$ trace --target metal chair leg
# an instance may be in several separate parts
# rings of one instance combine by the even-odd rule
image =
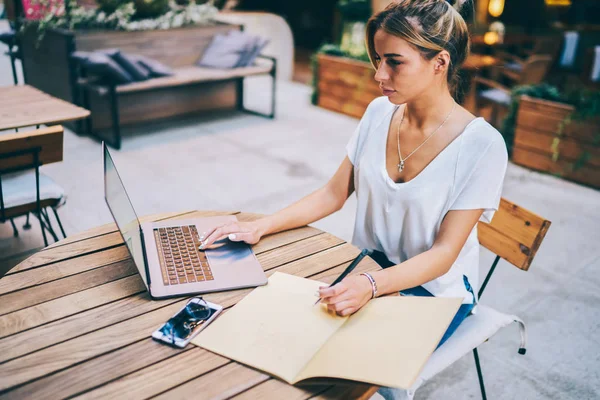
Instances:
[[[479,380],[480,388],[482,394],[482,398],[483,400],[487,400],[487,399],[484,382],[479,359],[477,348],[476,347],[473,351],[476,366]]]
[[[23,229],[27,230],[31,229],[31,225],[29,219],[30,219],[30,215],[28,212],[26,218],[26,222],[23,226]]]
[[[64,229],[60,219],[56,210],[57,209],[52,208],[54,214],[57,221],[62,234],[65,239],[67,237]]]
[[[14,84],[18,86],[18,80],[16,67],[15,62],[15,54],[12,47],[14,47],[11,45],[13,44],[9,45],[9,49],[8,53],[10,57],[11,66]]]
[[[111,109],[112,125],[114,140],[113,145],[118,151],[121,147],[122,139],[121,140],[120,123],[119,109],[118,98],[115,86],[111,86],[110,91],[110,105]]]
[[[36,215],[36,216],[40,222],[40,224],[44,241],[44,247],[46,247],[48,246],[48,242],[47,237],[45,231],[45,224],[42,217],[41,212],[37,211],[39,212]]]
[[[14,237],[18,237],[19,235],[19,233],[13,219],[11,218],[10,217],[10,221],[13,228],[13,233]]]
[[[47,212],[44,208],[42,211],[42,214],[46,222],[48,231],[49,231],[53,238],[56,243],[57,241],[58,243],[59,239],[53,228],[48,214],[47,213]]]

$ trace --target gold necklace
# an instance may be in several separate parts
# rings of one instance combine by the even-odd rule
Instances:
[[[398,171],[401,172],[403,171],[405,165],[405,161],[411,156],[429,140],[447,121],[450,117],[454,111],[456,107],[456,102],[454,102],[453,108],[442,123],[415,149],[405,158],[402,158],[400,148],[400,142],[399,137],[400,129],[404,119],[406,110],[406,106],[405,106],[401,120],[398,126],[397,133],[397,146],[400,163],[398,165]]]

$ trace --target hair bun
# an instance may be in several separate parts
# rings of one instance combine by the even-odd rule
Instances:
[[[455,8],[467,23],[471,22],[473,18],[474,12],[474,7],[473,0],[445,0]]]

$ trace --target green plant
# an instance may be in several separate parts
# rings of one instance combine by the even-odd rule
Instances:
[[[371,1],[369,0],[340,0],[337,6],[341,14],[344,21],[360,21],[364,22],[368,20],[372,14]]]
[[[160,16],[166,13],[169,9],[169,0],[134,0],[135,10],[136,8],[135,19],[155,18]]]
[[[167,11],[155,18],[135,19],[136,7],[133,1],[125,2],[114,0],[107,4],[108,9],[118,3],[116,10],[109,13],[99,9],[91,9],[81,6],[74,0],[70,0],[70,13],[66,14],[63,5],[57,6],[46,0],[39,0],[41,4],[46,4],[49,10],[41,20],[23,20],[23,29],[36,29],[38,36],[38,46],[48,29],[84,30],[99,29],[133,31],[176,28],[189,25],[196,25],[209,23],[217,14],[218,10],[211,1],[198,5],[192,2],[186,6],[179,6],[174,2],[168,3]],[[168,0],[152,0],[160,4]]]

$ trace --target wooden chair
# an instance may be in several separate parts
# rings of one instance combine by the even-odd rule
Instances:
[[[49,207],[53,212],[62,234],[66,238],[65,232],[56,209],[65,203],[64,190],[50,178],[39,172],[39,166],[63,160],[63,126],[53,126],[32,131],[0,135],[0,223],[10,221],[14,231],[14,237],[19,235],[13,219],[31,213],[37,217],[40,222],[45,245],[48,245],[46,229],[56,241],[60,240],[52,226],[48,211]],[[30,229],[28,221],[23,228]]]
[[[511,83],[508,85],[498,81],[478,76],[474,76],[471,88],[471,95],[474,105],[474,114],[480,115],[482,108],[486,106],[491,106],[492,110],[490,118],[490,123],[499,129],[500,123],[501,111],[506,111],[511,101],[511,91],[510,87],[517,85],[529,85],[542,83],[547,74],[553,61],[552,56],[546,55],[536,55],[528,58],[520,72],[515,71],[505,68],[499,68],[497,71],[506,79]]]
[[[499,208],[490,224],[479,222],[478,227],[478,237],[481,245],[497,255],[478,292],[478,298],[480,299],[494,272],[500,260],[503,259],[523,271],[528,270],[549,228],[551,222],[502,198]],[[526,351],[526,336],[525,325],[521,319],[513,315],[504,314],[484,305],[478,305],[475,313],[465,319],[452,336],[440,347],[433,354],[425,366],[414,386],[408,391],[409,397],[413,396],[415,391],[424,383],[468,353],[473,353],[483,399],[487,399],[481,366],[478,354],[477,347],[493,336],[502,328],[514,322],[519,323],[521,330],[521,343],[517,353],[524,355]]]
[[[495,51],[494,56],[505,60],[506,62],[505,67],[516,72],[521,72],[529,57],[537,55],[547,55],[551,56],[553,60],[553,65],[556,60],[561,49],[562,43],[562,37],[554,35],[550,35],[548,36],[540,36],[535,39],[533,48],[523,50],[522,52],[525,56],[516,55],[499,50]]]

